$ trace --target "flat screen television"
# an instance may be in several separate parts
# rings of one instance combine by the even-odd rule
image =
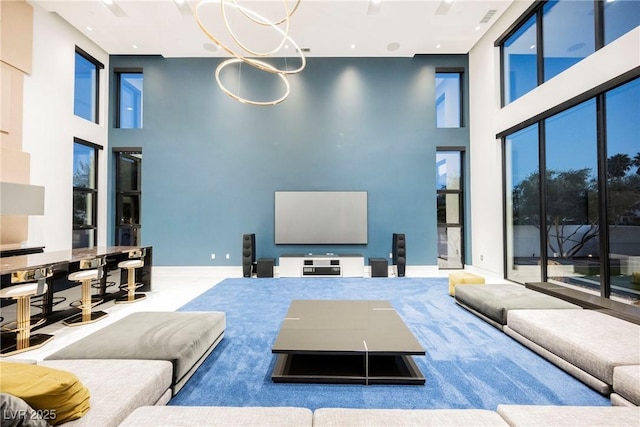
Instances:
[[[368,232],[367,191],[276,191],[275,196],[275,244],[367,244]]]

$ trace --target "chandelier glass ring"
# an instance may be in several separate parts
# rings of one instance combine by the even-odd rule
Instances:
[[[285,45],[289,31],[290,16],[288,7],[287,0],[283,0],[285,11],[285,18],[278,23],[269,21],[262,21],[263,18],[250,9],[246,9],[237,4],[235,0],[221,0],[220,3],[223,20],[229,34],[238,46],[251,55],[262,57],[270,56],[278,52]],[[262,25],[268,25],[275,27],[284,21],[286,24],[286,29],[284,30],[284,34],[279,44],[273,50],[266,52],[260,52],[252,50],[240,41],[232,29],[228,19],[225,4],[229,4],[253,22]]]
[[[226,0],[202,0],[197,5],[195,9],[195,16],[197,24],[206,35],[217,45],[227,53],[244,62],[254,67],[266,72],[282,74],[295,74],[300,72],[306,67],[306,58],[302,51],[294,40],[279,27],[271,22],[269,25],[281,34],[294,48],[300,55],[301,65],[296,69],[280,69],[255,59],[245,57],[228,46],[223,43],[209,31],[200,18],[200,9],[204,4],[219,3]],[[229,3],[230,6],[244,9],[247,13],[251,13],[266,22],[270,21],[252,11],[234,3]]]
[[[283,23],[287,20],[294,14],[297,9],[299,5],[301,0],[297,0],[292,9],[289,12],[288,4],[289,0],[282,0],[285,2],[285,6],[287,13],[285,17],[278,21],[272,21],[274,25],[279,25]],[[271,23],[267,21],[261,21],[251,16],[243,11],[244,10],[239,9],[239,11],[249,19],[254,22],[258,24],[267,26]],[[231,2],[236,3],[236,0],[231,0]]]
[[[224,86],[220,78],[220,72],[227,66],[237,63],[241,64],[245,62],[242,58],[231,58],[224,61],[216,68],[215,77],[219,87],[223,92],[232,98],[242,103],[251,105],[262,106],[270,106],[275,105],[285,100],[288,96],[290,92],[290,84],[287,78],[284,74],[273,71],[271,72],[277,75],[281,79],[285,86],[285,92],[280,98],[270,101],[256,101],[244,98],[232,92]],[[262,61],[255,60],[265,67],[275,69],[272,65]]]

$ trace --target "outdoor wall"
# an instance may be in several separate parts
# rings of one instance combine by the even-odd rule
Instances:
[[[45,186],[45,212],[43,216],[30,216],[28,245],[44,245],[46,251],[71,249],[72,239],[73,142],[75,137],[103,146],[104,150],[99,156],[98,245],[106,245],[106,223],[107,129],[105,125],[108,87],[107,72],[103,71],[100,76],[100,123],[96,124],[75,116],[73,111],[75,56],[75,47],[78,46],[108,67],[109,59],[108,55],[71,26],[54,14],[47,12],[34,5],[33,58],[32,72],[24,80],[23,149],[31,154],[31,184]]]
[[[248,106],[233,100],[218,89],[213,77],[219,59],[166,59],[159,57],[113,56],[111,60],[111,69],[141,67],[144,74],[144,129],[110,129],[109,140],[112,147],[142,147],[142,244],[154,246],[154,265],[240,265],[242,233],[256,233],[257,257],[277,257],[284,253],[361,253],[368,257],[389,257],[393,232],[406,233],[408,265],[436,265],[437,241],[436,227],[435,156],[437,146],[468,147],[468,129],[435,129],[435,67],[467,67],[467,56],[430,56],[411,58],[309,58],[307,68],[291,78],[291,96],[281,104],[269,107]],[[368,191],[368,244],[336,246],[274,245],[274,192],[287,190]],[[250,95],[250,77],[240,81],[245,94]],[[112,216],[109,225],[109,240],[113,239]]]
[[[640,65],[640,28],[631,31],[503,108],[500,102],[500,49],[493,44],[502,34],[532,3],[528,2],[515,2],[469,53],[470,97],[471,122],[470,133],[471,157],[470,161],[471,187],[471,213],[473,232],[472,250],[473,256],[471,263],[476,267],[502,275],[504,270],[503,253],[502,161],[501,144],[496,138],[496,134],[522,122],[616,77]]]

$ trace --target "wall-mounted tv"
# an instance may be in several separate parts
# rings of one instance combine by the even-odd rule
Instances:
[[[367,191],[276,191],[275,196],[275,244],[367,244],[368,229],[367,220]]]

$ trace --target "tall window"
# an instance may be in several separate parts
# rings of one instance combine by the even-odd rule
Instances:
[[[116,234],[115,239],[116,245],[132,246],[136,246],[140,244],[141,221],[141,176],[142,152],[139,150],[115,151],[119,149],[114,149],[116,160]]]
[[[605,85],[596,96],[589,98],[585,95],[575,99],[573,106],[542,119],[534,124],[504,135],[506,258],[506,273],[508,278],[521,283],[545,281],[580,289],[606,297],[615,296],[633,302],[640,300],[640,177],[640,121],[640,77],[625,83],[613,81]]]
[[[600,267],[598,196],[598,187],[596,107],[596,99],[592,99],[545,120],[546,173],[545,186],[545,206],[546,228],[544,236],[547,241],[548,260],[547,267],[548,280],[588,287],[587,281],[598,275]]]
[[[640,25],[640,2],[636,0],[606,0],[587,1],[565,0],[549,0],[542,2],[534,2],[530,9],[525,13],[518,24],[498,39],[494,44],[502,49],[502,101],[504,106],[517,99],[537,86],[552,78],[594,52]]]
[[[640,131],[640,78],[606,93],[606,111],[607,171],[606,177],[607,195],[607,219],[609,239],[608,244],[609,269],[608,273],[613,293],[633,294],[640,299],[640,145],[639,141]]]
[[[436,128],[457,128],[462,127],[462,72],[436,72],[435,92],[436,100]]]
[[[604,43],[608,44],[636,27],[640,24],[640,2],[636,0],[616,0],[614,1],[608,1],[604,3]]]
[[[136,128],[142,128],[143,122],[143,76],[142,72],[116,72],[118,88],[118,105],[116,115],[116,127],[129,129]]]
[[[85,52],[76,47],[75,60],[74,99],[74,114],[85,119],[96,123],[98,122],[99,90],[99,70],[104,68],[103,64],[93,58]]]
[[[538,50],[536,16],[534,15],[529,19],[513,34],[506,40],[502,46],[503,88],[505,104],[508,104],[536,87],[538,83],[537,72],[537,48]]]
[[[543,64],[545,82],[570,67],[595,51],[595,40],[594,1],[577,1],[557,0],[555,1],[547,1],[543,7],[543,27],[542,25],[544,59]]]
[[[82,140],[75,138],[74,141],[73,164],[73,216],[72,221],[73,227],[72,248],[84,248],[96,246],[97,232],[97,171],[98,151],[100,147]]]
[[[463,193],[463,152],[458,150],[454,151],[446,148],[439,148],[436,155],[436,169],[437,191],[436,197],[437,205],[438,253],[438,268],[455,269],[464,267],[464,257],[463,250],[464,246],[463,233],[464,204]]]
[[[541,281],[541,270],[539,266],[541,254],[540,226],[540,188],[539,149],[539,125],[534,124],[505,138],[504,152],[506,195],[506,275],[508,279],[521,283]]]

